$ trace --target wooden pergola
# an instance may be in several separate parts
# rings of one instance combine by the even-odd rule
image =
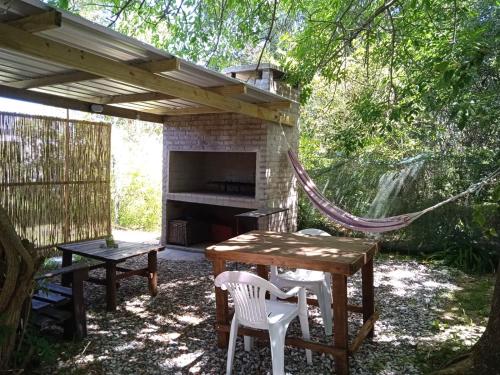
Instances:
[[[168,116],[229,112],[242,114],[268,122],[273,122],[291,126],[296,125],[297,117],[287,112],[293,105],[293,101],[257,88],[222,74],[189,62],[69,13],[56,10],[36,0],[15,0],[0,4],[0,96],[75,110],[159,123],[164,123]]]

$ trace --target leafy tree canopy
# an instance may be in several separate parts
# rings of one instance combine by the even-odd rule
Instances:
[[[318,170],[318,175],[341,156],[353,159],[393,162],[422,153],[461,160],[440,173],[449,180],[454,176],[454,182],[440,192],[445,196],[460,189],[497,167],[500,159],[500,119],[498,42],[500,29],[499,10],[495,0],[189,0],[144,1],[140,0],[49,0],[57,5],[187,59],[218,69],[236,64],[270,61],[281,65],[287,73],[287,80],[301,85],[303,103],[301,119],[301,157],[311,171]]]
[[[356,129],[346,129],[345,133],[353,132],[358,135],[345,144],[346,152],[361,147],[374,130],[387,134],[397,131],[397,126],[410,124],[414,130],[432,138],[446,126],[490,128],[495,133],[487,136],[498,135],[498,71],[499,11],[495,0],[362,0],[171,0],[155,1],[133,0],[51,0],[55,5],[72,11],[131,36],[138,38],[184,58],[218,69],[234,64],[249,63],[266,60],[278,63],[287,71],[289,80],[302,85],[304,102],[312,94],[315,77],[321,77],[321,82],[333,84],[327,97],[333,98],[340,83],[353,88],[348,108],[359,124]]]

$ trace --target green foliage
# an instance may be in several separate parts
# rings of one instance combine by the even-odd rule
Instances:
[[[474,246],[473,244],[468,243],[460,245],[454,244],[450,245],[444,250],[435,253],[429,258],[442,260],[444,264],[469,272],[476,273],[492,272],[495,268],[493,261],[495,255],[479,247]]]
[[[383,174],[400,172],[406,166],[399,161],[421,154],[425,162],[415,177],[406,181],[399,194],[388,198],[386,215],[416,211],[434,204],[463,190],[499,166],[500,154],[498,47],[498,11],[490,1],[470,1],[455,3],[441,1],[401,2],[378,16],[378,23],[365,30],[350,27],[358,37],[349,41],[349,32],[328,40],[336,31],[319,32],[325,25],[320,22],[308,23],[289,58],[296,58],[297,65],[289,64],[298,80],[309,84],[311,94],[301,116],[301,156],[312,176],[330,199],[358,215],[367,216],[376,194],[380,189],[379,182]],[[498,257],[499,203],[498,185],[494,183],[475,195],[442,208],[419,219],[405,230],[387,234],[383,238],[389,248],[411,252],[439,252],[434,256],[450,264],[475,272],[490,270]],[[324,220],[305,203],[301,202],[299,215],[307,214],[307,220],[300,218],[300,225],[324,225]],[[316,7],[317,12],[312,13],[316,19],[339,19],[339,11],[329,13],[331,9]],[[323,68],[313,61],[321,58],[307,52],[311,45],[331,45],[323,51],[319,47],[316,52],[325,58]],[[316,66],[317,70],[304,69],[304,65]],[[350,11],[344,16],[352,23]]]
[[[119,120],[113,122],[112,143],[112,172],[111,192],[113,203],[112,210],[113,224],[129,229],[138,229],[155,231],[159,229],[161,217],[161,182],[162,126],[156,124]]]
[[[150,183],[148,179],[143,176],[138,172],[134,172],[130,177],[130,183],[123,189],[121,199],[120,197],[118,208],[118,224],[123,227],[133,229],[139,229],[153,231],[159,229],[161,218],[161,193],[159,189]]]
[[[32,368],[36,368],[41,363],[53,363],[56,359],[55,355],[56,353],[53,342],[40,334],[39,330],[30,322],[23,337],[23,341],[16,353],[14,355],[12,367],[15,368],[22,368],[29,371]]]
[[[259,51],[258,46],[262,39],[262,35],[267,33],[267,28],[272,18],[274,5],[270,2],[257,0],[240,1],[236,0],[192,0],[160,2],[146,2],[138,0],[99,0],[92,2],[77,0],[70,1],[64,0],[52,0],[57,4],[76,13],[126,34],[148,42],[169,52],[192,61],[203,63],[213,68],[222,68],[234,63],[250,63],[255,61]],[[285,17],[281,23],[286,22]]]
[[[498,203],[482,202],[484,203],[472,205],[469,217],[471,221],[468,225],[460,220],[452,234],[441,243],[444,249],[431,255],[431,258],[441,260],[445,264],[473,273],[494,272],[499,259],[498,246],[498,236],[497,232],[498,222],[500,215],[500,206]]]

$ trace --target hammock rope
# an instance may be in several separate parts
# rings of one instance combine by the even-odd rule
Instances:
[[[495,171],[478,182],[472,185],[466,190],[434,205],[417,212],[382,218],[366,218],[353,215],[335,205],[325,197],[317,187],[300,162],[296,154],[289,147],[288,154],[290,162],[298,181],[314,206],[325,216],[329,219],[343,226],[353,230],[372,233],[381,233],[400,229],[409,225],[423,215],[451,202],[477,191],[487,184],[493,179],[500,176],[500,167]]]

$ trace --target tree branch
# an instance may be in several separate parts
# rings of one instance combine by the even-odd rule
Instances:
[[[223,0],[221,6],[221,10],[219,20],[219,24],[216,41],[215,45],[207,61],[206,66],[209,66],[211,61],[218,49],[222,32],[222,27],[224,23],[224,15],[228,0]]]
[[[327,63],[340,56],[345,50],[345,46],[350,45],[359,35],[363,31],[368,30],[370,26],[379,15],[383,13],[392,6],[396,4],[399,0],[389,0],[379,7],[367,18],[363,21],[361,25],[350,31],[345,30],[342,21],[343,17],[347,14],[354,2],[351,2],[341,15],[334,21],[335,28],[332,32],[323,54],[316,66],[314,70],[316,72],[324,68]],[[332,51],[330,49],[335,40],[341,40],[344,42]],[[343,34],[338,35],[338,28],[344,29]]]
[[[117,21],[120,17],[123,12],[134,0],[128,0],[124,3],[123,7],[122,5],[116,14],[115,12],[114,18],[108,25],[107,27],[111,28]]]
[[[264,52],[268,42],[270,41],[271,35],[273,30],[274,24],[276,17],[277,6],[278,0],[274,0],[273,10],[270,27],[269,28],[268,33],[264,42],[264,44],[257,62],[256,69],[254,70],[258,71]]]
[[[393,71],[394,61],[395,49],[396,31],[394,25],[394,21],[390,9],[387,9],[387,14],[390,21],[391,29],[391,45],[389,69],[389,75],[390,87],[389,92],[388,99],[389,105],[392,101],[393,104],[396,100],[396,92],[393,80]]]

